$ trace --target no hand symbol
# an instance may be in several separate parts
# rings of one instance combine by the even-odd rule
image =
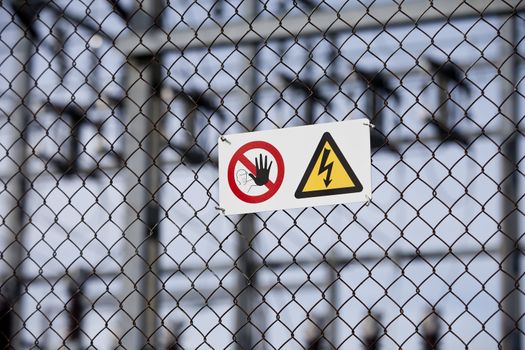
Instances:
[[[229,162],[228,171],[228,180],[229,186],[234,194],[241,200],[248,203],[260,203],[265,201],[272,197],[278,190],[283,182],[285,170],[283,158],[277,149],[272,145],[263,141],[254,141],[245,144],[236,151]]]

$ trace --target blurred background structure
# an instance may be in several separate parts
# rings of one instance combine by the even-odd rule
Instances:
[[[3,0],[0,13],[0,349],[378,349],[493,349],[516,350],[524,348],[523,292],[524,172],[524,63],[525,3],[520,0],[417,1],[269,0],[136,1],[132,0]],[[376,126],[372,131],[373,200],[369,203],[300,209],[226,217],[218,210],[217,139],[224,134],[347,120],[367,117]]]

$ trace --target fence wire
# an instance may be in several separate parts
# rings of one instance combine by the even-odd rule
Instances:
[[[459,1],[227,0],[121,1],[3,0],[0,7],[0,343],[1,349],[494,349],[523,349],[523,208],[523,122],[525,109],[523,40],[525,29],[523,1]],[[341,121],[366,117],[376,126],[371,132],[373,197],[370,203],[317,207],[224,217],[218,209],[218,137],[232,133]]]

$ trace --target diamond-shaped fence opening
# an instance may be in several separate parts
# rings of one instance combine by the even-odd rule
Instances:
[[[523,220],[524,173],[523,117],[525,112],[523,39],[525,31],[524,2],[479,0],[430,2],[424,1],[260,0],[90,1],[4,0],[0,6],[0,349],[459,349],[523,349]],[[343,121],[367,117],[370,123],[373,198],[368,202],[225,216],[219,207],[218,139],[228,134]]]

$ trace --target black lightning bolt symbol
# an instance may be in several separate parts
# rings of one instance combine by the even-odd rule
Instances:
[[[318,173],[318,175],[320,175],[326,171],[327,173],[325,178],[324,179],[325,187],[328,187],[332,180],[331,179],[331,174],[333,165],[333,161],[328,164],[326,164],[329,155],[331,151],[331,150],[325,148],[323,152],[322,158],[320,166]]]

